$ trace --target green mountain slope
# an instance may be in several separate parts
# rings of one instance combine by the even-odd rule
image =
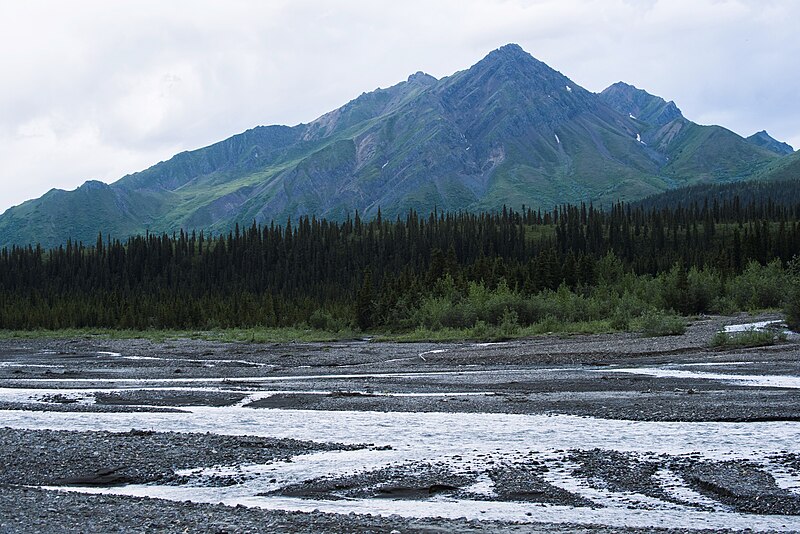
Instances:
[[[788,155],[794,153],[794,148],[790,145],[784,142],[781,142],[771,137],[764,129],[746,138],[748,142],[769,150],[779,155]]]
[[[599,94],[600,99],[636,123],[641,142],[653,151],[653,156],[662,164],[658,172],[676,186],[697,183],[734,181],[745,179],[764,167],[778,156],[775,152],[756,143],[749,142],[740,136],[720,126],[701,126],[686,119],[675,104],[619,81]]]
[[[171,232],[181,228],[227,232],[236,223],[283,221],[306,214],[340,220],[357,212],[369,218],[379,211],[390,218],[410,210],[492,210],[504,205],[548,208],[564,202],[633,200],[690,183],[737,181],[770,168],[781,156],[718,126],[698,126],[683,117],[676,105],[620,82],[599,94],[593,94],[512,44],[494,51],[471,68],[440,80],[419,72],[393,87],[366,93],[307,125],[258,127],[208,147],[184,153],[108,185],[91,182],[72,192],[54,191],[9,210],[0,217],[0,245],[38,243],[51,247],[70,239],[94,242],[98,232],[118,237],[144,232]]]
[[[766,181],[775,181],[796,180],[800,181],[800,150],[772,163],[755,176],[756,179]]]

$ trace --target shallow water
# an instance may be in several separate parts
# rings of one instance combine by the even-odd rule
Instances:
[[[612,372],[644,375],[662,378],[678,378],[712,380],[723,381],[730,384],[757,387],[796,389],[800,388],[800,377],[789,375],[754,375],[717,373],[660,367],[642,367],[640,368],[618,368],[602,370],[602,372]]]
[[[736,457],[745,458],[757,451],[761,453],[797,450],[800,439],[800,422],[719,423],[715,422],[686,423],[612,420],[566,415],[542,415],[341,411],[252,409],[236,407],[186,407],[183,413],[104,413],[0,411],[2,425],[17,428],[48,428],[53,429],[126,431],[133,429],[186,432],[208,432],[231,435],[253,435],[351,443],[372,442],[378,444],[390,444],[397,449],[413,452],[412,458],[423,458],[427,452],[437,455],[461,453],[466,450],[507,450],[587,449],[598,448],[626,451],[678,454],[702,452],[705,457],[721,459]]]
[[[671,497],[683,501],[694,503],[716,512],[730,512],[730,508],[705,496],[686,485],[683,479],[671,470],[667,468],[663,468],[656,473],[655,477],[660,483],[660,487]]]
[[[764,321],[740,324],[728,325],[723,328],[726,333],[735,333],[744,332],[752,330],[757,331],[763,330],[770,326],[777,326],[782,324],[782,321],[778,320],[768,320]]]
[[[237,405],[244,406],[252,402],[278,395],[303,395],[322,396],[347,395],[371,397],[446,398],[495,396],[495,392],[488,391],[420,392],[402,392],[355,390],[253,390],[249,388],[238,389],[218,387],[177,387],[173,386],[153,388],[147,387],[99,388],[85,386],[73,388],[0,388],[0,402],[44,404],[52,404],[46,399],[55,395],[67,399],[84,399],[89,404],[94,404],[95,394],[142,393],[145,397],[149,394],[174,393],[221,393],[246,395]]]
[[[548,463],[571,449],[611,449],[651,457],[655,454],[685,455],[698,452],[705,459],[764,459],[778,452],[799,450],[800,422],[739,423],[688,423],[609,420],[565,415],[542,415],[354,412],[193,407],[182,413],[91,413],[0,411],[4,427],[124,431],[132,429],[266,436],[350,443],[366,442],[392,446],[391,450],[372,450],[323,452],[294,457],[292,461],[259,466],[227,466],[186,471],[193,481],[189,486],[135,486],[85,491],[137,495],[283,509],[435,516],[530,521],[597,523],[615,526],[652,526],[775,529],[800,528],[800,517],[738,515],[718,506],[706,513],[644,495],[595,489],[573,475],[569,463],[552,464],[546,480],[607,506],[599,509],[512,502],[469,501],[439,497],[418,501],[374,499],[335,501],[255,496],[291,483],[323,476],[340,476],[414,461],[447,464],[454,472],[485,468],[490,460],[496,464],[534,458]],[[692,502],[708,505],[669,470],[660,475],[672,493]],[[203,487],[204,477],[241,472],[251,478],[246,483],[222,488]],[[482,479],[478,488],[487,493],[492,491],[491,481]],[[781,480],[783,486],[795,484],[789,472]]]

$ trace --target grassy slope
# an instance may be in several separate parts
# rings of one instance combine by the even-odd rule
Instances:
[[[100,227],[104,235],[122,238],[135,233],[141,233],[157,225],[153,223],[175,199],[171,194],[156,194],[148,192],[118,192],[106,186],[94,187],[85,185],[72,192],[53,190],[42,197],[9,209],[0,220],[0,243],[42,243],[49,246],[63,242],[63,236],[68,235],[74,242],[94,243]]]
[[[665,174],[680,180],[686,185],[698,183],[735,181],[749,178],[778,158],[775,154],[767,150],[748,143],[736,134],[718,126],[704,126],[688,123],[670,145],[670,162],[664,169]]]
[[[768,165],[755,175],[755,179],[771,181],[795,180],[800,179],[800,150],[775,161]]]

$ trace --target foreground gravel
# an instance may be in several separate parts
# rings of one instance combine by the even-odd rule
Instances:
[[[263,495],[330,500],[370,498],[424,499],[436,495],[481,501],[511,501],[579,507],[602,508],[603,504],[553,485],[545,479],[550,469],[566,469],[593,488],[639,494],[703,511],[725,508],[748,514],[781,515],[800,515],[800,495],[779,487],[772,476],[755,463],[740,460],[720,462],[703,461],[691,456],[649,455],[642,456],[610,450],[593,449],[567,451],[546,465],[540,460],[489,456],[482,467],[469,466],[457,472],[445,465],[415,462],[344,476],[316,478],[289,485]],[[677,498],[669,493],[656,474],[667,470],[684,480],[690,488],[706,496],[715,506],[703,505]],[[471,488],[481,478],[491,481],[491,489],[477,493]],[[785,457],[783,463],[791,467],[791,457]]]
[[[410,534],[415,533],[438,534],[453,532],[465,533],[530,534],[592,533],[605,534],[617,533],[638,534],[653,532],[668,534],[679,534],[689,532],[733,532],[728,530],[625,529],[586,525],[519,524],[485,521],[449,520],[434,518],[413,519],[394,516],[348,515],[271,511],[249,508],[167,501],[158,499],[80,494],[0,485],[0,533],[30,534],[49,533],[150,533],[183,534],[190,532],[215,534],[296,533],[391,533]]]
[[[684,477],[699,491],[730,506],[739,512],[765,514],[800,515],[800,495],[779,487],[772,476],[759,469],[757,465],[744,461],[727,461],[725,462],[699,462],[683,467]]]
[[[217,465],[239,465],[249,463],[267,464],[276,461],[290,461],[293,456],[319,451],[340,450],[356,450],[366,446],[320,443],[289,439],[276,439],[246,436],[238,437],[209,434],[139,431],[134,430],[124,433],[98,432],[77,432],[38,430],[17,430],[5,428],[0,430],[0,484],[52,485],[84,485],[109,486],[132,483],[158,482],[162,484],[180,483],[182,478],[174,474],[176,470]]]

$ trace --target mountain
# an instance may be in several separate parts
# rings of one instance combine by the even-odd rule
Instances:
[[[764,130],[758,132],[747,138],[747,141],[755,145],[772,151],[780,155],[787,155],[794,152],[794,148],[790,145],[784,142],[780,142],[772,137]]]
[[[800,151],[793,153],[773,162],[761,171],[756,174],[755,178],[761,181],[775,181],[800,180]]]
[[[666,102],[663,98],[652,95],[643,90],[622,82],[617,82],[600,93],[601,100],[623,113],[627,113],[629,118],[655,128],[662,128],[676,121],[685,121],[681,112],[673,101]]]
[[[684,117],[676,104],[619,81],[599,94],[601,100],[621,113],[627,113],[629,119],[637,123],[641,142],[652,150],[654,158],[660,158],[659,176],[672,178],[672,184],[676,186],[689,185],[693,183],[723,182],[746,178],[765,167],[765,163],[775,159],[776,154],[772,151],[748,142],[740,136],[720,126],[706,126],[695,124]]]
[[[73,239],[93,243],[98,233],[122,238],[133,233],[175,231],[181,228],[221,232],[240,224],[279,222],[307,215],[341,220],[358,212],[365,217],[402,215],[412,208],[424,213],[434,210],[493,210],[505,205],[550,208],[559,203],[587,201],[607,204],[617,200],[634,200],[687,184],[739,181],[768,168],[781,157],[719,126],[699,126],[685,118],[675,104],[621,82],[598,94],[590,92],[513,44],[496,49],[472,67],[439,80],[421,72],[394,86],[367,93],[306,125],[257,127],[205,148],[179,154],[144,171],[127,176],[110,185],[90,181],[74,191],[54,191],[10,209],[0,216],[0,245],[35,243],[51,246]]]

